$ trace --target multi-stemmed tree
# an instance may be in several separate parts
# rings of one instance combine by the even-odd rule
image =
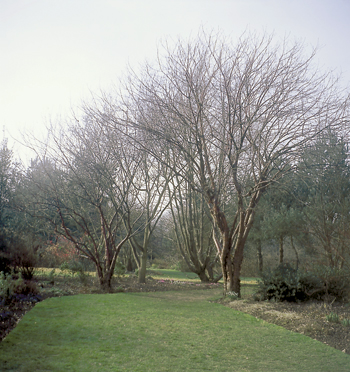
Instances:
[[[79,251],[94,261],[102,286],[108,287],[118,254],[123,244],[142,229],[144,233],[143,245],[138,248],[144,264],[147,259],[147,246],[151,232],[171,199],[166,199],[164,189],[176,197],[175,186],[169,182],[177,177],[179,183],[188,185],[193,196],[205,201],[211,220],[210,232],[220,260],[224,283],[224,293],[234,291],[240,295],[240,274],[245,244],[254,221],[255,211],[263,194],[268,188],[297,166],[304,147],[325,131],[341,127],[349,122],[348,96],[338,90],[337,81],[328,74],[320,74],[313,65],[314,51],[307,58],[301,45],[283,42],[277,46],[270,37],[242,37],[236,45],[212,35],[202,33],[197,39],[187,43],[179,41],[172,48],[167,46],[154,65],[146,64],[139,74],[131,71],[119,94],[105,96],[96,104],[86,105],[84,109],[85,117],[68,130],[53,136],[54,146],[46,147],[46,155],[55,160],[54,172],[47,171],[46,184],[37,181],[39,200],[35,205],[48,206],[56,211],[54,219],[50,218],[57,231],[73,241]],[[139,280],[144,281],[145,268],[143,264]],[[133,216],[138,209],[143,217]]]
[[[175,175],[170,186],[170,191],[172,195],[170,207],[173,220],[175,240],[179,251],[187,266],[191,271],[198,275],[202,282],[212,282],[217,281],[222,277],[214,274],[214,268],[217,263],[217,254],[213,240],[212,233],[212,227],[210,221],[210,213],[207,205],[205,202],[203,195],[195,192],[187,181]],[[187,177],[192,177],[189,173]]]
[[[213,237],[220,259],[224,282],[224,292],[234,291],[240,294],[240,274],[245,243],[254,220],[255,209],[264,191],[297,163],[303,147],[325,129],[342,125],[348,121],[348,100],[337,91],[336,81],[327,74],[318,74],[313,65],[314,52],[307,58],[300,44],[289,45],[286,41],[276,46],[269,37],[257,38],[253,37],[241,38],[235,46],[212,35],[202,35],[190,43],[179,42],[172,48],[166,46],[164,56],[160,55],[155,65],[146,65],[140,74],[132,72],[123,90],[123,98],[120,102],[104,100],[105,105],[109,107],[106,125],[111,128],[124,126],[124,133],[130,133],[130,128],[147,133],[148,143],[140,143],[142,148],[168,167],[176,174],[190,183],[193,190],[203,196],[210,210],[213,228]],[[188,177],[188,167],[192,169],[193,177]]]
[[[124,147],[123,137],[111,136],[95,123],[92,118],[86,117],[83,123],[77,122],[66,129],[56,132],[51,130],[51,141],[45,147],[44,151],[46,158],[41,158],[41,178],[34,173],[28,172],[28,183],[31,187],[32,199],[27,205],[27,210],[34,215],[49,222],[58,234],[63,236],[73,243],[79,254],[91,260],[95,265],[100,284],[103,289],[109,290],[118,255],[122,247],[132,234],[133,224],[131,220],[131,212],[138,201],[134,188],[134,176],[139,165],[139,159],[131,147]],[[126,220],[128,228],[124,229]]]
[[[137,241],[136,236],[130,236],[129,242],[132,248],[139,271],[139,283],[146,283],[146,271],[148,260],[149,250],[149,246],[151,238],[159,221],[170,204],[171,200],[167,193],[168,186],[171,178],[169,174],[169,170],[146,152],[140,150],[141,160],[134,176],[134,183],[138,208],[141,212],[142,216],[139,220],[139,224],[135,225],[134,232],[138,229],[141,236],[141,241]]]

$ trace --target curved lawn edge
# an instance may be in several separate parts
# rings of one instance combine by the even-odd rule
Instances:
[[[206,371],[350,371],[350,356],[301,334],[294,333],[251,316],[208,301],[217,295],[217,291],[207,290],[196,290],[183,292],[169,292],[101,294],[83,295],[48,299],[35,306],[0,345],[0,369],[6,371],[64,371]]]

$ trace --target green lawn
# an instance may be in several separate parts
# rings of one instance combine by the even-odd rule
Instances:
[[[198,275],[191,272],[182,272],[177,270],[165,269],[156,269],[150,268],[152,269],[147,269],[147,275],[149,275],[156,279],[168,279],[186,281],[196,281],[200,282]],[[36,271],[36,275],[47,277],[50,275],[48,274],[54,270],[50,268],[37,268]],[[71,277],[69,270],[63,271],[58,268],[54,269],[55,276],[67,277]],[[97,273],[93,272],[85,272],[85,274],[95,277]]]
[[[182,272],[177,270],[165,269],[155,269],[151,268],[150,270],[151,274],[150,274],[153,278],[158,279],[169,279],[185,281],[200,281],[198,275],[195,274],[191,272]]]
[[[49,299],[40,303],[26,315],[12,332],[0,345],[0,371],[6,371],[146,371],[305,371],[350,371],[350,356],[309,338],[270,324],[208,300],[211,297],[220,295],[221,290],[196,290],[179,292],[129,293],[97,295],[81,295]]]
[[[169,279],[183,281],[196,281],[200,282],[199,276],[192,272],[182,272],[177,270],[165,269],[154,269],[152,268],[148,270],[148,271],[153,278],[158,279]],[[241,279],[241,283],[248,284],[246,283],[252,284],[256,284],[258,279],[256,278],[248,278],[242,277]]]

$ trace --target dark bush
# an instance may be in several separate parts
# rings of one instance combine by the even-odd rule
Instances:
[[[272,270],[264,271],[261,276],[257,293],[257,296],[262,300],[271,300],[273,299],[277,301],[296,301],[303,297],[301,291],[298,272],[294,269],[288,264],[282,264]]]
[[[350,272],[344,269],[330,268],[326,266],[314,266],[311,270],[302,276],[300,280],[306,292],[309,297],[324,300],[332,300],[334,299],[338,301],[346,300],[350,298]]]
[[[311,272],[304,272],[300,275],[299,279],[300,287],[301,288],[304,295],[301,299],[302,300],[313,299],[322,300],[322,299],[324,295],[323,287],[324,289],[323,282],[315,273]]]
[[[5,237],[0,232],[0,272],[9,273],[11,272],[11,270],[10,266],[11,262],[9,257],[7,243]]]
[[[7,274],[0,272],[0,303],[7,303],[11,301],[18,296],[36,296],[39,292],[36,283],[32,281],[23,280],[21,274],[16,274],[12,271],[11,273]]]
[[[331,300],[344,301],[350,298],[350,274],[347,270],[332,269],[324,266],[316,267],[306,272],[298,271],[294,269],[288,264],[282,264],[272,270],[269,270],[262,273],[261,277],[255,297],[260,300],[266,300],[287,301],[293,302],[298,301],[305,301],[311,299],[322,300],[327,301]]]
[[[15,270],[17,272],[21,272],[23,279],[27,280],[31,280],[33,277],[35,269],[37,265],[37,253],[39,246],[29,245],[25,244],[23,241],[18,239],[13,241],[10,248],[10,253],[11,265]]]
[[[37,295],[39,292],[38,288],[35,282],[26,280],[24,280],[20,282],[20,284],[14,289],[15,294],[20,295]]]
[[[8,273],[11,272],[10,264],[11,262],[6,253],[0,251],[0,272]]]

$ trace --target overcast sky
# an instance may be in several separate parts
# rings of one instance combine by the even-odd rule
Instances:
[[[0,127],[2,140],[4,131],[15,151],[19,151],[20,147],[14,143],[11,137],[19,138],[19,131],[26,131],[39,135],[45,131],[45,125],[49,120],[67,116],[71,107],[75,107],[92,92],[108,89],[124,71],[128,63],[134,66],[155,56],[158,42],[169,38],[174,39],[196,35],[201,27],[209,31],[218,30],[234,39],[239,37],[245,30],[270,33],[274,32],[277,39],[288,35],[293,40],[298,38],[308,45],[319,46],[318,60],[322,70],[332,69],[343,75],[344,85],[350,83],[350,0],[0,0]]]

